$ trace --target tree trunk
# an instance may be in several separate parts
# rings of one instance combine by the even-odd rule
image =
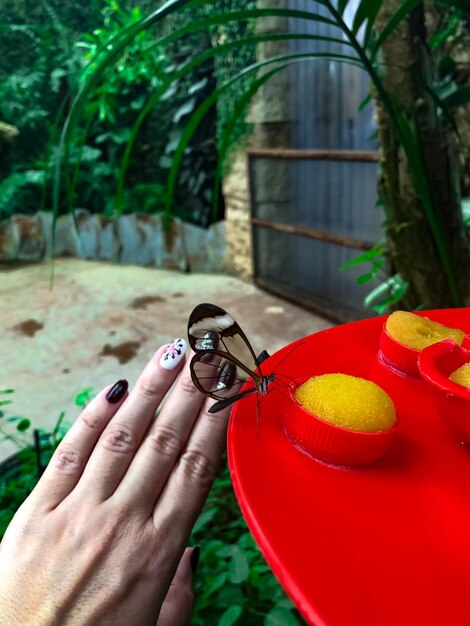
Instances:
[[[380,136],[382,173],[379,183],[379,192],[386,203],[387,229],[393,261],[397,270],[410,285],[404,300],[405,305],[412,309],[421,305],[427,308],[449,307],[464,303],[470,306],[470,263],[460,207],[460,189],[457,160],[452,153],[448,132],[437,115],[435,104],[423,85],[432,81],[432,61],[427,47],[423,5],[414,11],[409,20],[400,25],[383,46],[384,84],[391,98],[414,124],[419,142],[429,190],[434,203],[437,220],[456,276],[461,298],[460,303],[452,294],[448,278],[421,200],[416,192],[405,153],[396,138],[388,115],[381,101],[376,99],[377,116]],[[377,21],[377,28],[379,32],[401,5],[401,0],[386,0]]]

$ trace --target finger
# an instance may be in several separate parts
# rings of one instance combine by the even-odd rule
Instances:
[[[133,508],[142,510],[144,515],[151,516],[156,502],[178,458],[186,444],[198,416],[205,401],[205,397],[195,386],[192,380],[189,359],[188,360],[171,392],[167,398],[155,422],[152,426],[115,493],[116,498],[125,501],[132,499]]]
[[[80,478],[88,460],[102,432],[126,399],[128,384],[126,380],[121,380],[101,391],[85,408],[74,423],[57,448],[36,487],[28,499],[28,503],[42,510],[52,510],[73,490]]]
[[[126,401],[103,432],[84,470],[82,479],[77,487],[77,491],[84,491],[88,497],[98,501],[104,501],[113,494],[125,474],[160,403],[173,383],[184,361],[187,343],[182,339],[177,339],[170,344],[159,349],[148,363]]]
[[[179,540],[185,542],[200,512],[218,471],[225,445],[230,406],[214,414],[207,412],[214,401],[205,402],[204,407],[195,424],[185,449],[181,455],[175,468],[169,478],[153,512],[153,520],[156,528],[169,526],[175,528],[174,532],[179,534]]]
[[[170,587],[163,603],[157,623],[157,626],[184,626],[189,622],[194,606],[194,596],[192,586],[195,559],[193,555],[198,554],[198,548],[186,548],[186,549],[181,559]]]

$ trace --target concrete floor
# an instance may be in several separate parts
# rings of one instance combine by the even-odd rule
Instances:
[[[203,301],[215,303],[227,309],[241,325],[257,352],[266,349],[271,353],[294,340],[332,326],[329,322],[314,314],[259,290],[250,283],[226,275],[186,274],[169,271],[68,259],[56,261],[54,287],[50,288],[51,266],[46,263],[13,269],[0,267],[0,389],[14,388],[13,404],[4,408],[6,415],[22,415],[30,418],[37,427],[51,428],[62,409],[66,411],[66,420],[72,422],[80,411],[74,404],[75,395],[85,387],[91,387],[96,391],[120,378],[127,378],[132,386],[146,362],[158,347],[178,336],[186,337],[187,319],[193,307]],[[0,444],[0,461],[16,449],[9,441]]]

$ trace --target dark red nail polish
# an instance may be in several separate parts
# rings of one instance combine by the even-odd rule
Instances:
[[[128,380],[122,379],[117,381],[106,395],[106,400],[110,403],[114,404],[120,401],[126,392],[128,388]]]
[[[192,551],[190,558],[191,562],[191,566],[193,574],[195,574],[199,562],[200,552],[200,548],[199,546],[195,546]]]

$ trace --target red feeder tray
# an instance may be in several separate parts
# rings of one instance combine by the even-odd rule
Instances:
[[[256,393],[235,404],[229,425],[228,440],[229,464],[234,488],[243,513],[253,535],[273,571],[308,623],[317,626],[451,626],[468,626],[470,622],[470,597],[468,591],[470,576],[470,499],[468,487],[470,479],[470,450],[459,443],[440,415],[428,382],[419,377],[403,376],[378,357],[384,317],[339,326],[310,336],[279,351],[262,365],[263,374],[278,373],[297,379],[338,372],[371,380],[383,388],[393,400],[399,418],[395,439],[387,454],[372,465],[358,469],[346,469],[320,462],[299,450],[286,435],[284,422],[288,391],[281,381],[272,383],[258,410]],[[428,318],[470,334],[470,309],[421,312]],[[454,396],[463,402],[465,396]]]

